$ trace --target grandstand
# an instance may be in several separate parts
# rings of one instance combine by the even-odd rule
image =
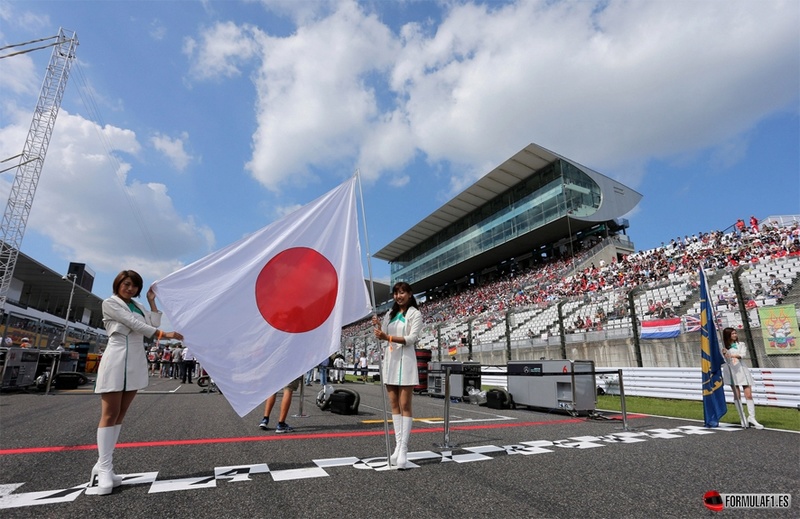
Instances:
[[[487,300],[483,306],[496,308],[508,305],[511,314],[509,336],[511,342],[539,342],[558,337],[560,333],[560,324],[563,320],[566,334],[579,335],[581,340],[594,333],[604,338],[630,337],[633,331],[627,300],[632,288],[640,288],[634,299],[635,315],[641,320],[671,316],[684,317],[699,314],[699,299],[696,270],[689,273],[677,274],[672,273],[641,285],[623,283],[600,291],[586,292],[564,290],[564,299],[531,306],[517,304],[514,300],[519,293],[508,292],[505,298]],[[743,268],[744,294],[750,325],[759,326],[757,308],[799,300],[796,283],[800,270],[800,255],[794,254],[773,259],[767,258]],[[471,333],[474,344],[505,342],[504,312],[494,311],[477,312],[468,316],[458,316],[453,324],[442,318],[442,308],[452,305],[457,308],[459,296],[423,306],[426,311],[434,310],[433,318],[443,325],[442,334],[450,339],[465,337]],[[739,311],[740,298],[732,291],[732,299],[725,300],[721,297],[729,286],[733,286],[733,272],[730,266],[722,269],[706,268],[712,279],[710,290],[711,296],[716,302],[718,322],[722,326],[744,327]],[[774,277],[784,289],[778,294],[755,293],[754,286],[767,286]],[[529,286],[524,289],[527,298],[540,299],[541,290],[535,286]],[[612,267],[593,272],[589,268],[582,274],[599,279],[604,273],[613,272]],[[421,347],[437,347],[437,337],[433,334],[423,338]],[[578,317],[591,319],[591,325],[574,326]],[[632,262],[627,259],[618,268],[631,268]],[[642,269],[646,264],[633,265],[632,270]],[[569,286],[569,279],[565,279],[564,286]]]

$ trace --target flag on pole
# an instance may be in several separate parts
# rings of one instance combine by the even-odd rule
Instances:
[[[724,383],[722,373],[722,364],[725,362],[720,350],[714,316],[713,303],[710,299],[704,270],[700,267],[700,291],[701,353],[704,423],[705,427],[717,427],[721,418],[726,414],[727,410],[724,392]]]
[[[685,330],[688,333],[695,332],[699,332],[701,329],[700,319],[699,315],[688,315],[684,316],[684,320]]]
[[[641,322],[641,328],[640,339],[660,339],[678,337],[681,333],[681,319],[679,318],[659,319],[649,320]]]
[[[176,330],[181,332],[187,345],[239,415],[244,416],[274,393],[339,349],[342,326],[366,316],[372,309],[364,280],[357,224],[355,176],[332,191],[274,223],[157,281],[155,290],[164,312]]]

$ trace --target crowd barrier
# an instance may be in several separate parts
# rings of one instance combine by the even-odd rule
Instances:
[[[702,371],[698,368],[622,368],[623,378],[626,396],[635,396],[693,400],[702,401]],[[792,368],[750,368],[755,383],[752,389],[755,404],[800,409],[800,369]],[[482,385],[508,388],[506,367],[491,366],[482,366]],[[619,394],[615,390],[618,376],[600,374],[615,368],[598,368],[598,384],[609,394]],[[730,387],[726,385],[725,389],[726,401],[733,404],[733,396]]]

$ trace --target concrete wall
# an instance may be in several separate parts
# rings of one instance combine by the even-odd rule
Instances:
[[[568,335],[568,342],[566,346],[566,358],[573,360],[593,360],[596,367],[637,367],[634,339],[627,330],[628,336],[623,338],[612,338],[602,332]],[[681,334],[678,338],[654,340],[641,340],[640,345],[643,367],[670,367],[675,368],[700,366],[700,336],[699,332]],[[512,342],[510,356],[511,360],[558,359],[563,357],[559,337],[552,337],[546,340],[536,339]],[[766,356],[763,345],[763,334],[761,328],[754,328],[752,331],[759,368],[800,368],[800,355]],[[494,342],[473,347],[473,360],[485,365],[504,365],[508,360],[508,354],[505,342]],[[467,361],[467,354],[463,353],[456,356],[456,360]],[[752,357],[745,362],[752,368],[755,364]]]

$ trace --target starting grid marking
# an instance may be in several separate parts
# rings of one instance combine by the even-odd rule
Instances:
[[[506,455],[532,455],[554,453],[558,449],[587,449],[604,447],[611,444],[629,444],[643,442],[654,439],[676,439],[696,435],[711,435],[721,432],[734,432],[743,430],[739,425],[721,424],[718,428],[712,429],[691,425],[668,429],[652,429],[642,432],[623,432],[600,436],[581,436],[558,440],[535,440],[500,446],[492,445],[458,448],[440,452],[426,451],[408,452],[410,468],[418,468],[422,465],[437,463],[463,463],[487,461]],[[274,482],[280,482],[331,476],[328,470],[340,467],[348,467],[358,470],[372,470],[381,471],[394,470],[388,467],[385,457],[360,458],[356,457],[314,459],[309,463],[300,463],[296,468],[273,470],[265,463],[260,464],[217,467],[208,476],[166,480],[157,480],[158,472],[149,472],[123,475],[122,485],[150,485],[148,494],[215,488],[218,482],[234,483],[252,481],[251,475],[266,480],[261,474],[268,474]],[[71,502],[75,500],[83,493],[90,495],[96,494],[96,487],[89,487],[89,482],[63,489],[23,493],[15,493],[24,483],[0,484],[0,509],[4,509]]]
[[[452,424],[472,424],[486,422],[515,421],[516,418],[499,415],[493,415],[489,418],[450,418],[449,423]],[[413,421],[430,425],[441,425],[445,423],[445,419],[442,417],[431,417],[427,418],[414,418]],[[375,420],[362,420],[361,423],[368,424],[383,424],[383,420],[373,419]],[[392,419],[387,422],[392,423]]]

